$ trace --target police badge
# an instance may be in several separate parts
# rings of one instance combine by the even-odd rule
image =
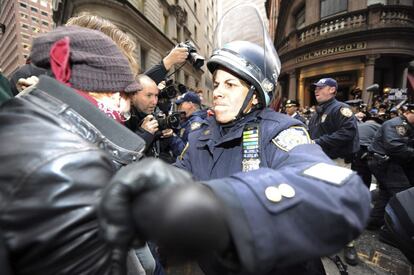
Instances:
[[[322,123],[326,120],[327,114],[323,114],[321,118],[321,121]]]

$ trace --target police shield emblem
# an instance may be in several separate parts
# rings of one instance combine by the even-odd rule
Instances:
[[[398,125],[397,127],[396,125],[396,130],[397,134],[401,136],[405,136],[407,132],[407,131],[406,127],[402,125]]]
[[[341,114],[346,117],[351,117],[353,114],[351,109],[347,107],[342,107],[340,110]]]
[[[326,120],[327,114],[323,114],[321,118],[321,121],[322,123]]]
[[[201,124],[202,123],[196,122],[194,122],[190,125],[191,131],[197,130],[196,129],[200,128]]]
[[[272,141],[277,147],[284,151],[289,151],[295,147],[295,146],[303,144],[308,144],[312,143],[312,141],[308,133],[304,127],[296,126],[294,126],[282,131],[282,132],[277,135]]]

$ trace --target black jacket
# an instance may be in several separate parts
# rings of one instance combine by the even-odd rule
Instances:
[[[0,227],[8,250],[14,274],[107,274],[111,263],[109,259],[113,249],[100,238],[95,206],[101,197],[101,192],[111,179],[119,167],[141,158],[144,142],[132,132],[107,116],[71,89],[58,83],[49,77],[42,76],[36,88],[4,103],[0,110],[0,140],[2,144],[0,175]]]
[[[318,106],[316,111],[311,118],[308,126],[311,137],[317,144],[321,146],[324,152],[332,159],[339,158],[346,158],[359,151],[359,139],[357,127],[357,121],[351,110],[347,104],[340,102],[334,98]]]

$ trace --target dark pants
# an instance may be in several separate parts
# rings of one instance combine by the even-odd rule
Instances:
[[[386,160],[379,157],[373,157],[368,160],[368,165],[372,173],[376,177],[378,184],[379,190],[377,199],[374,203],[374,207],[371,213],[370,217],[371,221],[378,221],[378,223],[383,224],[384,222],[385,207],[389,200],[393,196],[397,193],[405,190],[411,187],[412,181],[410,182],[411,175],[406,175],[406,167],[393,160]]]

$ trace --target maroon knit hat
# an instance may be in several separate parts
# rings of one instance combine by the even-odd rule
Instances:
[[[135,81],[134,76],[130,68],[127,60],[112,40],[104,34],[98,31],[76,26],[59,27],[48,33],[34,39],[30,56],[31,62],[35,65],[42,68],[50,69],[50,51],[54,43],[68,36],[70,43],[70,55],[69,59],[71,67],[71,72],[69,81],[72,87],[83,91],[96,92],[135,92],[142,89],[141,85]]]

